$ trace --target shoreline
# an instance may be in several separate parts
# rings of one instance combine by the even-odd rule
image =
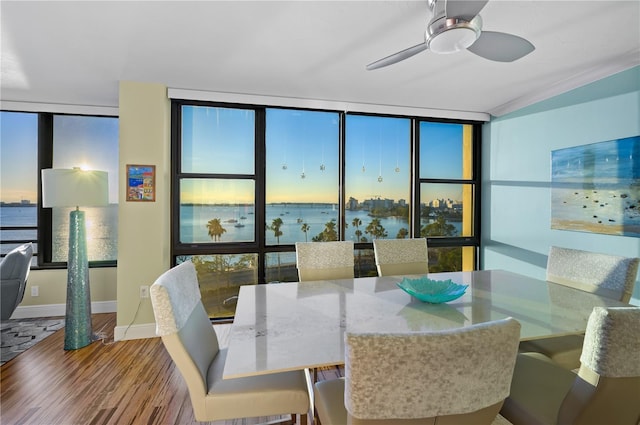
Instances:
[[[551,229],[558,230],[578,231],[610,235],[623,236],[640,237],[640,225],[607,224],[597,224],[589,222],[577,220],[571,220],[551,219]]]

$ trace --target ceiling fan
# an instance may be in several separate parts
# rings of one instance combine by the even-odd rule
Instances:
[[[428,22],[425,34],[425,41],[421,43],[366,65],[366,70],[373,70],[397,63],[425,50],[443,54],[454,53],[464,49],[489,60],[503,62],[511,62],[521,58],[532,52],[536,48],[528,40],[512,34],[489,31],[482,31],[482,19],[479,13],[489,0],[427,0],[428,6],[432,16]]]

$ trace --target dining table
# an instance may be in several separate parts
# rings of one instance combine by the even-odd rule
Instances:
[[[629,305],[622,302],[592,293],[505,270],[480,270],[428,274],[428,279],[450,281],[469,286],[460,298],[442,304],[432,304],[420,301],[397,286],[404,278],[413,279],[422,277],[417,275],[355,278],[241,286],[233,322],[230,332],[223,378],[227,379],[280,372],[343,365],[345,350],[344,335],[346,331],[379,333],[433,331],[444,331],[512,317],[521,324],[521,341],[584,333],[589,316],[595,306],[616,307]]]

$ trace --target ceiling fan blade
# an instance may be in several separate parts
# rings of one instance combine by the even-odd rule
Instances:
[[[408,48],[396,53],[379,60],[371,63],[366,66],[366,70],[373,70],[397,63],[425,50],[429,47],[424,42]]]
[[[467,49],[473,53],[484,58],[494,61],[503,62],[511,62],[519,59],[525,56],[535,50],[535,46],[527,40],[521,37],[506,33],[487,31],[482,31],[480,37]]]
[[[447,18],[461,18],[467,21],[471,21],[484,7],[488,2],[488,0],[446,0],[446,14]]]

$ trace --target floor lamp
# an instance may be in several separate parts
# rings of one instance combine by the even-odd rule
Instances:
[[[94,339],[91,320],[91,304],[87,247],[85,223],[85,212],[80,210],[80,207],[104,206],[108,204],[108,173],[103,171],[85,171],[78,168],[71,169],[42,169],[42,204],[43,208],[58,207],[76,207],[70,212],[67,291],[65,322],[65,331],[64,350],[74,350],[89,345]]]

